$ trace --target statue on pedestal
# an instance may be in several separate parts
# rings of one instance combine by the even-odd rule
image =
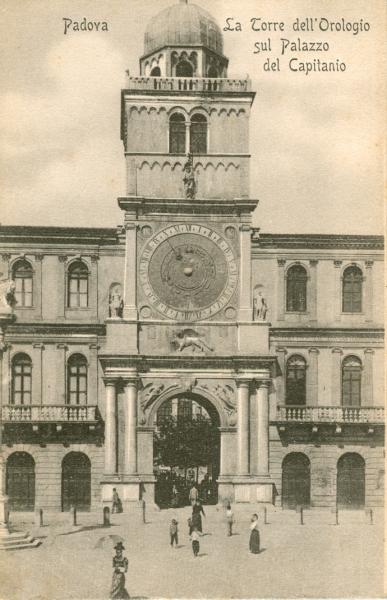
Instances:
[[[183,171],[184,175],[183,180],[185,191],[185,197],[188,199],[194,199],[196,192],[196,186],[194,174],[193,159],[192,154],[187,154],[187,160],[183,167]]]
[[[123,302],[121,290],[121,286],[118,284],[111,288],[109,296],[109,318],[122,318],[123,314]]]
[[[263,290],[259,290],[255,296],[254,294],[253,303],[253,321],[265,321],[268,309],[267,303],[265,298],[263,294]]]
[[[16,287],[15,281],[11,279],[0,279],[0,311],[7,309],[7,312],[10,312],[11,308],[12,310],[17,303],[15,295]]]

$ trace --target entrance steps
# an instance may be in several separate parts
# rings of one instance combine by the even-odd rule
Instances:
[[[10,532],[6,530],[0,532],[0,550],[6,550],[4,551],[34,548],[40,545],[41,540],[33,538],[29,533],[25,532],[16,532],[18,531]]]

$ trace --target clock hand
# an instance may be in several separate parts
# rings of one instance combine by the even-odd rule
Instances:
[[[175,248],[167,238],[167,241],[172,250],[175,255],[177,259],[177,260],[181,260],[182,257],[179,251],[178,253]]]

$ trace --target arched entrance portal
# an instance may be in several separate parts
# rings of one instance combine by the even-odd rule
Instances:
[[[12,511],[33,511],[35,506],[35,462],[31,455],[25,452],[14,452],[8,458],[6,468],[6,493],[9,498],[9,509]]]
[[[365,504],[365,464],[364,460],[359,454],[353,453],[347,453],[340,457],[337,464],[337,504],[339,508],[354,509],[364,508]]]
[[[85,511],[90,510],[91,494],[91,466],[89,458],[84,454],[80,452],[71,452],[64,457],[62,464],[62,511],[67,511],[72,507]]]
[[[164,401],[157,411],[155,420],[154,449],[154,472],[156,477],[155,502],[162,508],[184,506],[189,504],[189,492],[193,485],[197,486],[200,498],[204,504],[217,503],[217,480],[219,475],[220,461],[220,435],[219,431],[220,421],[217,411],[209,401],[196,394],[180,394],[175,397]]]
[[[301,453],[289,453],[284,459],[282,465],[282,507],[292,509],[296,508],[297,506],[310,507],[310,462],[308,457]]]

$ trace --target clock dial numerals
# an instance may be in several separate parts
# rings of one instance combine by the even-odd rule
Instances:
[[[237,285],[237,262],[233,249],[227,241],[212,229],[194,224],[188,225],[182,224],[168,227],[157,234],[147,243],[140,257],[139,276],[144,294],[157,311],[169,318],[180,320],[199,320],[208,318],[222,309],[227,304],[234,293]]]

